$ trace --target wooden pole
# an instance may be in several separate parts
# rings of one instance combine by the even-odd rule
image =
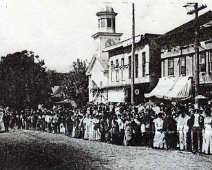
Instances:
[[[132,3],[132,49],[131,64],[131,105],[135,104],[134,103],[134,86],[135,82],[134,82],[135,66],[134,62],[135,56],[135,21],[134,14],[135,16],[134,7],[134,3]]]

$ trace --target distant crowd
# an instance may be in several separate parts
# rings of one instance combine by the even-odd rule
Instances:
[[[25,110],[17,111],[10,108],[0,108],[0,130],[8,131],[11,129],[20,129],[35,130],[52,133],[60,133],[75,138],[81,138],[86,140],[99,141],[118,145],[133,146],[144,146],[162,149],[176,149],[189,151],[195,153],[199,153],[212,154],[212,105],[209,101],[207,105],[201,107],[189,103],[187,104],[182,104],[174,103],[166,105],[162,103],[158,104],[152,102],[148,102],[137,106],[128,105],[124,103],[100,105],[90,105],[82,109],[71,109],[57,108],[49,110],[43,108],[36,110]]]

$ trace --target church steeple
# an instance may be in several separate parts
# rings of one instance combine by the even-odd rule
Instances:
[[[91,36],[94,38],[95,51],[94,54],[96,54],[99,58],[104,60],[108,60],[108,55],[102,51],[104,48],[115,44],[119,42],[120,42],[120,38],[122,35],[122,33],[116,33],[116,20],[115,18],[117,14],[112,7],[106,6],[98,12],[96,14],[98,18],[98,32]]]
[[[106,6],[106,7],[102,9],[98,12],[96,14],[98,17],[98,31],[101,32],[106,32],[115,33],[115,28],[116,26],[115,21],[116,23],[115,18],[117,14],[118,13],[115,13],[112,7]]]

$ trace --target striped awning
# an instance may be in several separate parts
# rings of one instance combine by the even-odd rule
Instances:
[[[145,94],[145,97],[148,98],[152,97],[161,98],[169,100],[175,99],[176,100],[183,100],[189,98],[191,95],[191,77],[185,76],[181,76],[183,77],[166,77],[160,78],[158,83],[156,87],[148,94]]]

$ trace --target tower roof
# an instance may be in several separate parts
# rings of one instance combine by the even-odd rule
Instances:
[[[101,8],[99,12],[96,13],[97,16],[108,14],[117,15],[117,13],[113,11],[115,10],[113,8],[109,6],[104,6],[106,7]]]

